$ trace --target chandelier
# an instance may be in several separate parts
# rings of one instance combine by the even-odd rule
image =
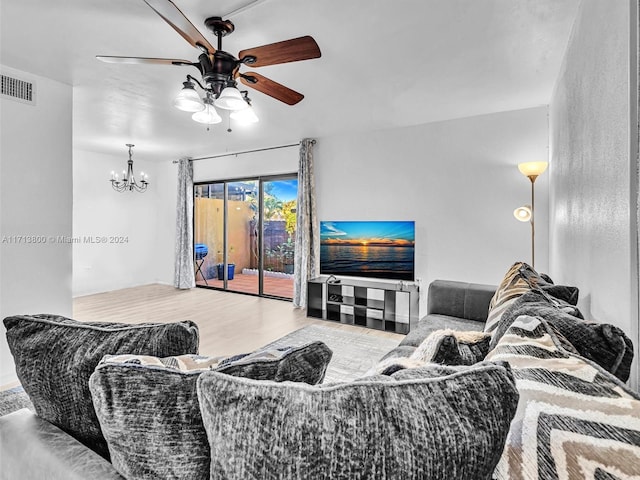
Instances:
[[[249,124],[258,122],[259,120],[252,106],[247,91],[239,91],[233,81],[227,81],[225,86],[221,89],[221,82],[211,82],[205,87],[194,77],[187,75],[187,81],[183,82],[183,87],[174,100],[174,106],[180,110],[193,113],[192,118],[196,122],[208,125],[220,123],[222,118],[216,108],[230,112],[230,118],[242,124]],[[204,93],[203,98],[195,89],[196,83]]]
[[[126,144],[129,150],[129,156],[127,170],[122,172],[122,179],[119,178],[119,175],[112,171],[110,181],[114,190],[119,192],[130,191],[145,192],[149,184],[147,180],[148,179],[148,175],[141,171],[140,174],[140,183],[137,182],[134,176],[133,169],[132,150],[133,144]]]

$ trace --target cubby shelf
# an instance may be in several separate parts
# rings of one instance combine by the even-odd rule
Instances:
[[[411,327],[418,322],[419,315],[419,286],[412,282],[397,281],[389,282],[361,279],[342,278],[338,281],[328,281],[327,277],[318,277],[308,281],[307,316],[348,324],[358,325],[376,329],[401,333],[408,333]]]

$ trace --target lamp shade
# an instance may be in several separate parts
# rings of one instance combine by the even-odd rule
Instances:
[[[204,110],[197,112],[192,115],[192,119],[197,122],[210,125],[220,123],[222,119],[215,109],[210,103],[206,103]]]
[[[184,82],[184,87],[178,94],[174,100],[174,106],[181,110],[189,112],[197,112],[204,109],[204,103],[190,82]]]
[[[241,124],[244,125],[252,124],[258,122],[259,120],[253,108],[254,107],[249,106],[249,107],[241,110],[233,111],[230,115],[231,118]]]
[[[534,162],[527,162],[518,164],[518,168],[521,173],[526,176],[529,177],[533,176],[536,177],[543,173],[547,168],[549,162],[541,161],[536,161]]]
[[[532,215],[532,210],[530,206],[529,205],[525,205],[515,209],[513,213],[515,218],[520,221],[525,222],[530,220]]]
[[[231,87],[226,87],[220,94],[218,98],[215,100],[214,105],[217,107],[228,110],[241,110],[247,108],[248,106],[247,102],[243,99],[241,93],[237,88]]]

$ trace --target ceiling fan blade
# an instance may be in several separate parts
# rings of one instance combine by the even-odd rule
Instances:
[[[301,101],[305,96],[285,86],[256,73],[252,72],[245,74],[240,74],[240,80],[243,84],[281,101],[289,105],[294,105]]]
[[[244,63],[252,67],[259,67],[316,58],[321,56],[320,50],[314,39],[310,35],[275,43],[244,50],[239,53],[238,57],[241,59],[248,56],[255,57],[256,61],[252,63],[248,61]]]
[[[205,48],[209,54],[213,54],[216,50],[208,41],[175,5],[171,0],[143,0],[188,42],[193,46],[197,48],[199,46]]]
[[[111,56],[96,56],[97,59],[105,63],[128,64],[148,64],[171,65],[194,65],[192,61],[176,59],[155,58],[133,57]]]

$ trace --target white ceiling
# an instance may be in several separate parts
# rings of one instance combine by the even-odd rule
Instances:
[[[175,109],[171,103],[187,74],[199,75],[192,67],[105,64],[94,59],[96,55],[158,57],[196,60],[199,53],[141,0],[0,0],[1,39],[0,62],[4,65],[74,85],[74,146],[80,149],[122,155],[126,153],[125,143],[136,143],[135,154],[150,159],[166,160],[188,155],[193,157],[297,142],[301,138],[397,127],[548,104],[580,0],[209,0],[173,0],[190,20],[215,46],[215,38],[203,25],[205,17],[226,15],[251,3],[248,8],[230,16],[237,30],[223,40],[223,49],[237,56],[239,50],[305,35],[313,35],[323,53],[320,59],[260,68],[255,71],[306,95],[303,101],[292,107],[255,91],[249,92],[261,121],[250,127],[235,127],[227,134],[227,121],[208,130],[190,119],[190,114]]]

